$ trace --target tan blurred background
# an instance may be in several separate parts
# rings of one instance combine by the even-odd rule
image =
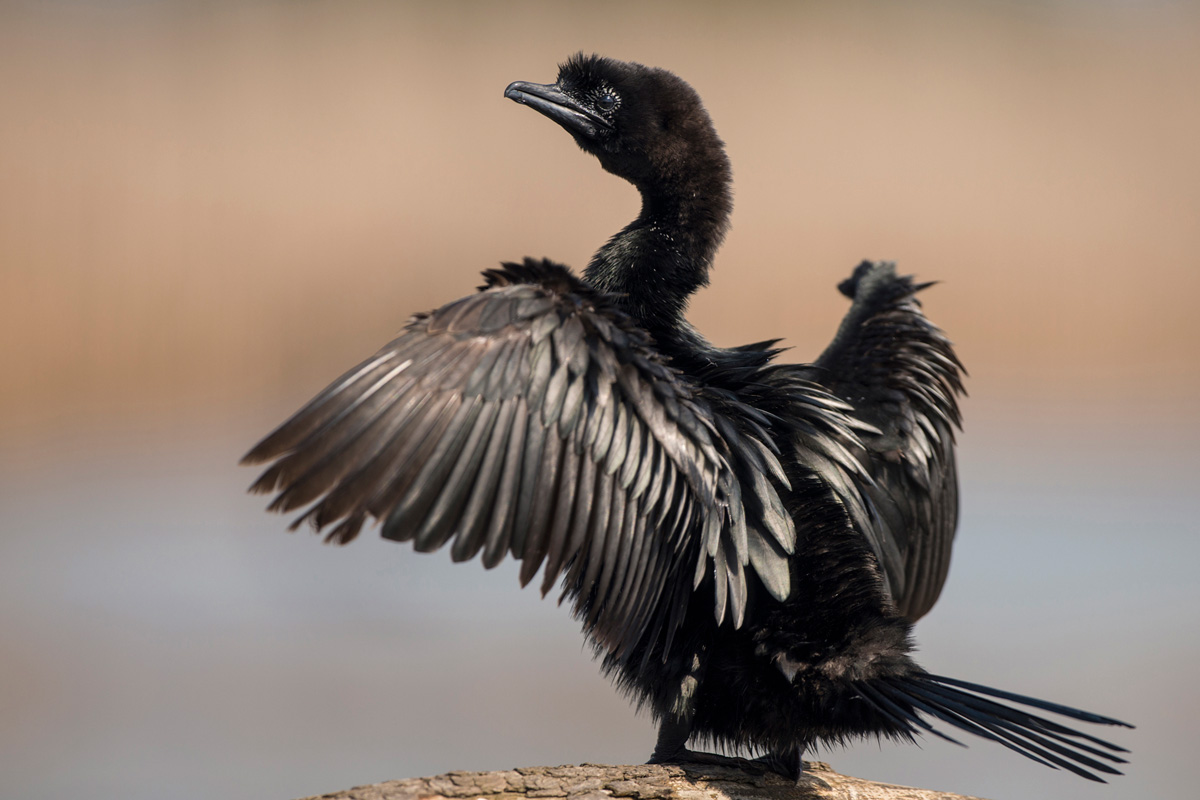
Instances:
[[[383,343],[409,315],[465,294],[496,261],[543,254],[576,266],[638,210],[636,192],[599,169],[553,124],[501,98],[510,80],[550,81],[563,57],[579,49],[671,68],[702,94],[734,161],[737,208],[712,284],[693,304],[692,321],[719,345],[783,336],[798,361],[816,356],[846,308],[834,287],[861,257],[898,259],[901,269],[943,282],[926,294],[926,310],[951,334],[971,372],[962,452],[964,508],[957,559],[943,602],[917,630],[929,668],[1115,714],[1138,722],[1131,776],[1099,790],[978,741],[968,750],[863,745],[824,756],[867,777],[992,796],[1143,797],[1183,792],[1200,703],[1193,668],[1200,651],[1200,591],[1195,587],[1200,343],[1200,8],[1185,2],[785,3],[716,4],[133,2],[0,3],[0,793],[30,797],[286,797],[444,769],[646,758],[653,732],[596,674],[566,613],[516,590],[511,569],[488,573],[372,540],[338,552],[295,539],[240,491],[254,475],[233,465],[241,451],[329,379]]]

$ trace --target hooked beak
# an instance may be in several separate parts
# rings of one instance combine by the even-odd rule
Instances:
[[[611,123],[582,106],[578,102],[562,92],[557,84],[545,85],[517,81],[510,84],[504,92],[504,96],[520,104],[529,106],[557,123],[573,135],[595,140],[601,129],[608,130],[612,128]]]

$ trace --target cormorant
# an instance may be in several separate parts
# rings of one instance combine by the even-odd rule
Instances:
[[[616,684],[651,709],[660,726],[653,762],[710,758],[685,748],[690,738],[763,753],[768,765],[797,778],[809,744],[872,736],[911,740],[938,722],[997,741],[1038,762],[1098,781],[1124,749],[997,699],[1087,722],[1125,726],[1119,720],[928,673],[911,660],[910,624],[932,606],[944,582],[958,509],[953,446],[961,367],[946,337],[924,317],[914,294],[924,288],[885,263],[862,263],[839,288],[853,303],[833,342],[813,365],[777,364],[774,341],[721,350],[706,342],[683,318],[688,299],[706,280],[731,210],[729,161],[700,99],[688,84],[666,70],[579,54],[561,66],[556,84],[512,83],[504,94],[556,121],[607,170],[631,182],[643,196],[641,214],[597,251],[581,279],[551,261],[528,259],[486,271],[480,292],[411,318],[401,336],[329,386],[246,455],[245,463],[273,462],[251,489],[278,493],[270,508],[281,512],[311,506],[301,517],[339,544],[353,540],[369,517],[383,522],[382,535],[428,553],[449,543],[453,560],[519,558],[522,586],[541,570],[543,595],[558,583]]]

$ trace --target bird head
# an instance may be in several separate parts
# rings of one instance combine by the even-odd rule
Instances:
[[[518,81],[506,87],[505,96],[540,112],[567,130],[583,150],[596,156],[607,171],[624,178],[640,188],[660,188],[689,181],[689,175],[715,166],[726,181],[729,170],[724,148],[697,93],[687,83],[669,71],[592,55],[575,54],[560,66],[556,83],[543,85]]]

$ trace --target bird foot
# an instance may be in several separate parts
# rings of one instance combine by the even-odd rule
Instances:
[[[803,762],[799,755],[794,753],[787,753],[769,752],[753,760],[769,770],[795,781],[799,781],[804,774]]]
[[[819,790],[829,790],[833,788],[827,782],[805,770],[802,758],[802,751],[795,751],[788,753],[770,752],[753,760],[762,765],[767,769],[793,781],[797,787],[806,787]]]
[[[686,748],[679,748],[668,754],[662,754],[656,751],[647,763],[652,764],[694,764],[724,767],[760,775],[772,769],[758,759],[749,759],[691,750]]]

